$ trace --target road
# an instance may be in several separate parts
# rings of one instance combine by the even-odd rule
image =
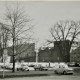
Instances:
[[[18,78],[5,78],[4,80],[80,80],[80,76],[68,75],[54,75],[56,76],[52,75],[54,76],[46,76],[34,77],[24,77],[20,78],[22,77]],[[2,80],[4,79],[0,79],[1,80]]]
[[[51,72],[51,75],[45,76],[41,76],[27,77],[17,77],[11,78],[7,78],[1,79],[0,77],[0,80],[80,80],[80,69],[78,68],[74,73],[73,75],[64,75],[56,74],[52,71],[31,71],[28,73],[26,74],[30,74],[33,73],[31,74],[35,73],[33,74],[39,73],[39,74],[47,72],[49,75]]]
[[[4,78],[4,79],[5,80],[80,80],[80,73],[75,73],[72,75],[63,75],[53,74],[49,76],[41,76],[29,77],[23,77],[11,78]],[[1,79],[0,80],[3,80],[3,79]]]

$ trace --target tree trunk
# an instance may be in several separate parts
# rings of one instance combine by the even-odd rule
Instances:
[[[13,70],[11,71],[15,72],[15,27],[13,25]]]

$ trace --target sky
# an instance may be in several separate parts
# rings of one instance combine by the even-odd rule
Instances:
[[[42,45],[44,45],[44,44],[46,40],[51,38],[49,30],[51,26],[52,27],[56,22],[59,22],[61,20],[72,20],[76,21],[80,20],[80,1],[59,1],[61,2],[57,1],[19,1],[18,3],[22,6],[23,6],[26,13],[27,14],[33,19],[32,24],[33,24],[35,25],[34,30],[34,38],[38,40],[38,47]],[[5,5],[8,4],[10,6],[14,6],[16,5],[16,1],[12,2],[14,1],[9,2],[3,1],[4,2],[0,1],[0,15],[1,19],[0,20],[2,19],[5,12]]]

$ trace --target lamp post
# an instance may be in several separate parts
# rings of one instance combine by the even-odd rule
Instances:
[[[35,41],[35,46],[36,58],[36,63],[38,63],[38,40]]]
[[[36,63],[38,63],[38,50],[36,50]]]
[[[59,55],[57,58],[57,59],[59,63]]]

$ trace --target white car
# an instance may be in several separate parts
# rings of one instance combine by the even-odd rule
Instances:
[[[22,65],[18,67],[17,70],[17,71],[21,70],[22,71],[29,71],[29,69],[27,65]]]
[[[14,65],[10,64],[6,66],[6,69],[12,69],[14,67],[12,66]]]
[[[73,69],[68,67],[66,64],[60,64],[56,65],[56,67],[54,69],[55,73],[56,73],[59,74],[57,73],[62,74],[73,74]]]

